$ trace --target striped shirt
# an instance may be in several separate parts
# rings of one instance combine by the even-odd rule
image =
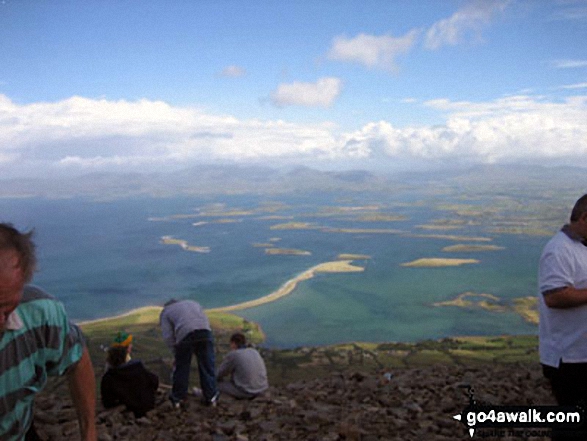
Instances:
[[[0,439],[8,441],[23,440],[32,422],[34,397],[45,387],[49,375],[54,376],[63,375],[68,368],[79,361],[84,349],[83,337],[79,328],[69,322],[62,304],[40,289],[32,286],[26,286],[20,304],[10,316],[4,333],[0,333]]]

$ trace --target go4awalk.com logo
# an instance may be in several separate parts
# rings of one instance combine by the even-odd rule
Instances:
[[[493,437],[518,436],[543,436],[547,432],[553,429],[568,431],[584,431],[587,422],[585,410],[580,406],[505,406],[479,405],[475,399],[473,387],[469,384],[464,384],[459,387],[466,388],[469,399],[469,404],[461,413],[453,416],[455,420],[459,421],[465,425],[471,437],[475,435],[475,429],[494,429],[489,435]]]
[[[476,429],[484,428],[503,429],[523,428],[548,429],[556,428],[574,430],[581,429],[584,424],[585,413],[583,409],[577,406],[486,406],[474,404],[470,404],[460,414],[452,416],[456,420],[462,422],[467,428],[471,437],[473,437]],[[504,429],[503,436],[515,434],[511,430],[506,433]]]

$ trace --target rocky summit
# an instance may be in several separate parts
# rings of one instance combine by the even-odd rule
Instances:
[[[216,407],[205,407],[196,396],[190,396],[181,409],[173,409],[167,398],[167,389],[163,385],[158,392],[157,406],[144,417],[137,419],[123,408],[105,409],[98,405],[97,420],[100,440],[172,441],[179,440],[225,441],[234,440],[359,440],[363,441],[382,440],[471,440],[467,428],[452,417],[462,412],[469,402],[471,392],[477,404],[508,405],[551,405],[555,403],[538,363],[511,363],[469,366],[459,365],[433,365],[420,368],[404,368],[388,371],[333,372],[320,378],[298,381],[269,389],[265,395],[252,400],[238,401],[226,396],[221,397]],[[35,424],[43,440],[75,440],[78,436],[76,415],[62,380],[39,395],[36,402]],[[477,429],[473,439],[526,440],[548,439],[546,429],[493,431]]]

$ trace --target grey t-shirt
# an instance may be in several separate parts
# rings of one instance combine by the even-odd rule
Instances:
[[[229,352],[224,359],[217,371],[217,378],[220,379],[231,374],[231,381],[242,390],[251,394],[260,394],[268,388],[268,384],[266,368],[264,361],[258,351],[253,348],[241,348]]]

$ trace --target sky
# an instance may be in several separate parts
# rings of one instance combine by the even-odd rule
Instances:
[[[297,0],[293,1],[181,0],[0,0],[0,177],[26,177],[110,171],[170,171],[199,164],[235,163],[240,164],[306,165],[322,169],[366,169],[389,170],[483,164],[584,165],[587,151],[587,0]]]

